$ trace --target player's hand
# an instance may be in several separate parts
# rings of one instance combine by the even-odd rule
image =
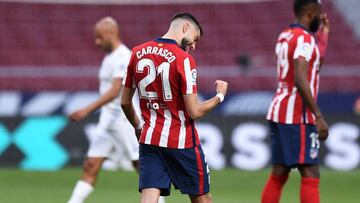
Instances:
[[[321,16],[321,26],[319,30],[324,33],[329,33],[330,31],[330,23],[326,13],[323,13]]]
[[[216,87],[216,91],[217,93],[221,93],[225,96],[227,91],[228,85],[228,83],[224,81],[220,80],[216,80],[215,83]]]
[[[69,119],[72,121],[79,121],[83,119],[88,116],[90,112],[85,108],[86,109],[81,109],[77,111],[76,111],[69,115]]]
[[[318,137],[320,141],[325,141],[327,138],[329,133],[328,130],[328,126],[326,122],[322,117],[318,117],[316,120],[316,125],[318,132]]]

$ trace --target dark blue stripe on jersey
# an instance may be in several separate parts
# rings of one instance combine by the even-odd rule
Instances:
[[[177,42],[176,41],[172,39],[162,38],[156,38],[154,41],[161,43],[168,43],[177,45]]]

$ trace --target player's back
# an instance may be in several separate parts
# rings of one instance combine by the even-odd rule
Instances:
[[[125,85],[131,88],[131,84],[135,84],[138,89],[140,100],[140,106],[144,122],[144,126],[140,138],[140,143],[170,148],[189,148],[199,144],[198,137],[194,122],[189,116],[186,111],[183,94],[189,94],[196,93],[196,66],[192,57],[181,49],[174,40],[159,38],[136,47],[132,51],[132,55],[129,66]]]
[[[275,50],[277,57],[278,88],[268,111],[267,119],[276,122],[290,124],[313,123],[315,122],[315,118],[310,109],[305,106],[300,94],[295,84],[295,67],[294,60],[302,57],[309,63],[308,72],[308,78],[312,95],[316,98],[318,93],[319,79],[318,75],[320,62],[320,54],[314,38],[305,28],[298,24],[292,24],[280,34],[277,42]]]

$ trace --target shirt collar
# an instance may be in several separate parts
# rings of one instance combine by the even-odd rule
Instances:
[[[300,28],[310,33],[312,33],[312,32],[302,25],[298,23],[293,23],[288,26],[291,28]]]
[[[161,43],[168,43],[178,45],[176,41],[172,39],[162,38],[156,38],[154,41]]]

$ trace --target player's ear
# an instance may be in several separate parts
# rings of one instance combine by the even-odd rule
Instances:
[[[183,24],[183,33],[185,33],[189,30],[190,26],[191,25],[187,22]]]

